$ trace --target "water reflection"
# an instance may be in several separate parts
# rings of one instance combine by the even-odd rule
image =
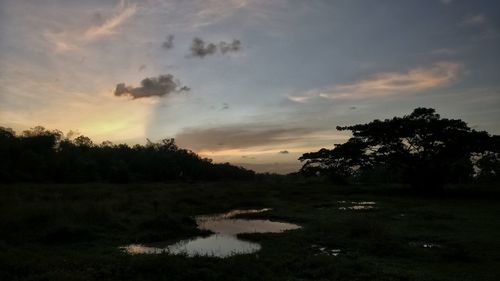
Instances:
[[[246,241],[237,238],[236,234],[247,233],[279,233],[284,231],[297,229],[301,226],[283,222],[276,222],[268,220],[256,220],[238,219],[232,218],[238,215],[259,213],[271,210],[267,208],[265,209],[239,210],[233,210],[224,214],[197,216],[196,221],[200,230],[208,230],[215,233],[207,237],[196,237],[192,239],[183,240],[166,247],[152,247],[139,244],[133,244],[121,248],[129,254],[158,254],[165,253],[186,255],[190,257],[197,256],[213,256],[222,258],[237,254],[247,254],[256,252],[261,248],[260,244]]]
[[[352,202],[344,201],[337,201],[337,203],[338,203],[345,206],[341,206],[337,209],[342,210],[368,210],[375,209],[376,202],[370,201],[350,201]]]
[[[335,257],[337,256],[342,252],[341,249],[333,249],[318,245],[314,244],[310,246],[316,253],[313,254],[316,256],[320,255],[335,256]]]
[[[129,245],[123,248],[128,254],[160,254],[165,253],[185,255],[189,257],[206,255],[211,256],[221,257],[221,258],[230,256],[236,254],[246,254],[258,251],[262,247],[258,244],[237,239],[235,236],[222,234],[215,234],[207,237],[197,237],[193,239],[183,240],[163,248],[159,247],[149,247],[144,245],[136,244]]]
[[[242,233],[278,233],[282,232],[286,230],[292,230],[300,228],[298,225],[288,223],[280,222],[275,222],[268,220],[257,220],[235,219],[213,219],[215,220],[200,221],[198,224],[198,228],[204,230],[208,230],[217,233],[229,235],[236,235]]]
[[[412,247],[420,247],[430,249],[440,248],[444,247],[441,244],[429,242],[419,241],[413,241],[408,244]]]

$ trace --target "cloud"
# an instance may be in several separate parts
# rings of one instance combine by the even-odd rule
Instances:
[[[196,0],[191,2],[187,1],[188,5],[192,5],[196,12],[193,15],[194,27],[201,27],[211,25],[218,22],[227,17],[231,15],[237,11],[243,9],[253,2],[252,1],[246,0],[227,0],[223,1],[215,0]]]
[[[162,48],[166,49],[169,50],[167,49],[172,49],[173,47],[173,45],[174,35],[168,35],[166,39],[162,44]]]
[[[232,39],[234,40],[230,43],[229,43],[222,41],[219,44],[219,49],[222,54],[224,54],[230,52],[236,52],[241,50],[241,41],[236,39]]]
[[[315,89],[308,92],[303,95],[287,97],[292,101],[299,103],[305,103],[312,99],[319,98],[334,100],[352,100],[388,96],[415,93],[444,86],[456,80],[462,68],[460,63],[440,62],[426,68],[421,67],[412,69],[407,72],[392,72],[376,74],[370,78],[352,83],[338,85],[325,89]]]
[[[205,44],[204,40],[200,38],[196,37],[195,37],[192,42],[190,50],[193,57],[198,57],[202,58],[206,56],[207,55],[211,55],[216,53],[217,48],[215,44],[211,43]]]
[[[248,124],[244,125],[231,125],[213,128],[187,128],[178,133],[175,138],[178,144],[184,147],[197,151],[218,151],[232,149],[244,149],[254,147],[267,146],[293,142],[306,139],[314,130],[310,128],[297,127],[287,128],[268,126],[261,124]]]
[[[472,37],[476,40],[482,40],[495,39],[500,37],[500,32],[493,28],[490,27],[483,30],[483,31],[474,37]]]
[[[458,53],[458,50],[449,48],[437,48],[439,49],[434,49],[430,51],[430,54],[435,55],[442,55],[449,56],[454,55]]]
[[[115,29],[119,26],[123,24],[125,21],[136,13],[137,7],[135,4],[126,7],[122,1],[120,6],[120,10],[114,15],[99,25],[91,27],[84,32],[83,38],[88,40],[92,40],[115,33]]]
[[[231,18],[234,14],[245,10],[260,14],[267,12],[268,1],[262,0],[195,0],[172,1],[158,0],[150,0],[146,1],[139,1],[141,6],[141,13],[150,16],[157,16],[164,19],[163,26],[179,32],[197,32],[204,27],[219,23]]]
[[[473,26],[482,25],[486,20],[485,16],[481,14],[477,14],[473,15],[469,15],[464,18],[462,22],[464,25]]]
[[[289,154],[289,151],[287,150],[283,150],[278,153],[280,154]]]
[[[310,99],[316,97],[314,96],[316,95],[309,92],[304,95],[300,96],[289,96],[288,99],[294,102],[299,103],[304,103],[310,100]]]
[[[500,33],[494,25],[490,22],[488,22],[487,18],[482,14],[474,14],[466,16],[462,21],[461,25],[469,27],[476,27],[475,35],[471,38],[474,40],[484,40],[495,39],[500,37]]]
[[[94,25],[84,30],[77,28],[70,28],[69,30],[57,32],[45,32],[43,35],[46,40],[55,46],[55,50],[59,52],[72,51],[77,50],[80,45],[100,39],[117,33],[116,29],[123,24],[137,12],[137,4],[125,5],[124,1],[121,1],[114,14],[105,21],[100,13],[95,14],[93,19]]]
[[[186,86],[180,87],[179,82],[175,81],[173,75],[169,74],[161,75],[157,77],[146,78],[141,81],[141,86],[139,87],[126,86],[125,83],[121,83],[117,84],[114,94],[116,96],[121,96],[126,95],[130,96],[134,99],[140,98],[144,98],[157,96],[159,97],[167,95],[174,92],[182,92],[191,90]]]
[[[221,54],[225,54],[231,52],[237,52],[242,49],[242,45],[240,40],[234,39],[230,43],[223,41],[219,41],[218,46],[214,43],[209,43],[198,37],[194,37],[190,48],[191,56],[194,57],[198,57],[203,58],[208,55],[212,55],[217,53],[218,48]]]

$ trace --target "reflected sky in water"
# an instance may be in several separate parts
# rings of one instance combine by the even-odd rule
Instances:
[[[152,247],[139,244],[132,244],[121,248],[130,254],[158,254],[165,253],[186,255],[190,257],[197,256],[211,256],[223,258],[237,254],[249,254],[259,251],[261,247],[260,244],[238,239],[236,235],[243,233],[278,233],[289,230],[300,229],[298,225],[282,222],[275,222],[268,220],[256,220],[236,219],[232,218],[237,215],[246,214],[259,213],[268,211],[271,209],[254,209],[252,210],[234,210],[223,214],[199,216],[196,219],[199,229],[204,230],[208,230],[215,233],[207,237],[196,237],[192,239],[182,240],[166,247]]]

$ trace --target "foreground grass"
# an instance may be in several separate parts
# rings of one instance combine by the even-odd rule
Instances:
[[[408,194],[405,189],[378,187],[338,187],[323,183],[289,182],[270,182],[194,183],[110,185],[106,184],[48,185],[21,184],[0,186],[0,280],[500,280],[500,207],[497,193],[452,191],[445,196],[431,198]],[[222,259],[205,257],[190,258],[168,255],[127,255],[118,250],[119,246],[130,243],[171,242],[200,234],[191,216],[202,214],[222,212],[236,208],[257,208],[272,207],[271,212],[254,215],[275,220],[282,220],[302,225],[303,229],[280,234],[244,234],[243,238],[261,243],[263,247],[258,253]],[[377,209],[363,211],[339,210],[337,201],[377,201]],[[343,250],[339,256],[330,256],[319,253],[317,247]],[[423,248],[422,243],[440,244],[439,248]]]

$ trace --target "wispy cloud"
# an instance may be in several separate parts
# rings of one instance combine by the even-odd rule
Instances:
[[[319,142],[324,145],[326,143],[331,145],[338,140],[344,141],[347,137],[345,134],[340,134],[330,128],[327,129],[323,128],[299,126],[268,125],[260,123],[247,123],[243,124],[224,125],[217,127],[205,128],[207,127],[184,128],[175,137],[176,141],[182,146],[193,150],[200,153],[207,153],[228,154],[239,155],[251,152],[256,154],[273,151],[274,154],[278,153],[285,154],[283,147],[286,146],[289,153],[296,150],[304,148],[311,149],[311,144],[315,149]]]
[[[123,1],[122,1],[120,6],[120,10],[114,15],[108,19],[103,23],[101,25],[93,26],[86,30],[84,34],[83,38],[87,40],[94,40],[101,37],[111,35],[115,33],[115,29],[136,13],[137,8],[136,4],[132,4],[128,6],[125,5]]]
[[[262,0],[212,0],[189,0],[175,1],[153,0],[149,0],[142,11],[150,15],[160,15],[165,18],[170,19],[164,23],[172,30],[176,30],[176,32],[185,31],[190,31],[215,24],[219,23],[239,11],[246,8],[258,6],[262,2],[267,2]]]
[[[481,25],[485,23],[486,21],[486,19],[484,15],[480,14],[476,14],[472,15],[469,15],[463,18],[462,24],[470,26]]]
[[[324,89],[315,89],[298,96],[289,96],[289,100],[300,103],[303,103],[315,98],[319,98],[335,100],[345,100],[360,99],[378,97],[402,94],[410,94],[440,87],[447,85],[457,79],[462,67],[460,63],[440,62],[426,68],[421,67],[412,69],[407,72],[390,72],[377,74],[370,78],[352,83],[338,85]]]
[[[196,26],[203,26],[210,25],[224,18],[245,7],[249,4],[249,0],[230,0],[226,1],[212,0],[194,1],[199,10],[196,12],[194,17]]]
[[[472,40],[484,40],[495,39],[500,37],[500,33],[495,25],[490,21],[482,14],[473,14],[465,16],[460,24],[464,27],[474,28],[474,36],[472,36]]]
[[[304,138],[314,130],[306,128],[288,128],[272,127],[259,124],[257,125],[247,124],[245,125],[226,126],[213,128],[188,128],[183,130],[176,136],[176,140],[185,147],[198,151],[213,151],[233,149],[243,149],[251,147],[267,146],[275,144],[279,144],[293,142]]]
[[[449,56],[457,54],[459,52],[457,49],[447,48],[438,48],[430,51],[430,54],[435,55],[440,55]]]
[[[118,27],[122,25],[137,12],[137,4],[126,5],[124,1],[121,1],[113,15],[107,19],[102,21],[100,20],[98,24],[89,27],[83,30],[79,29],[70,29],[58,32],[45,32],[44,37],[55,47],[55,51],[61,52],[68,51],[77,50],[82,44],[94,41],[101,38],[104,38],[117,33]]]

